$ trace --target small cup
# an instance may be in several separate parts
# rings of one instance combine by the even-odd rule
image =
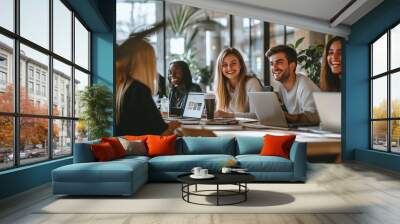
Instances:
[[[233,170],[231,168],[227,167],[222,167],[222,168],[221,172],[224,173],[229,173]]]
[[[207,176],[208,174],[208,169],[201,169],[200,172],[200,176]]]
[[[200,176],[198,175],[202,175],[201,174],[202,167],[195,167],[193,168],[192,168],[191,172],[195,175]]]

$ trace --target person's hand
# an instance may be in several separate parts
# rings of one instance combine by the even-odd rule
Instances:
[[[218,110],[214,112],[214,117],[219,117],[228,118],[232,118],[234,117],[234,113],[230,112],[226,112],[221,110]]]
[[[177,121],[172,121],[168,123],[168,129],[173,130],[174,130],[182,125],[181,124],[181,123]]]
[[[284,112],[284,115],[287,121],[293,123],[293,122],[297,122],[299,119],[299,115],[295,114],[289,114],[288,112]]]

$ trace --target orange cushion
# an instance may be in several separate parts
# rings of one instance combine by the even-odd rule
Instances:
[[[290,135],[280,136],[268,135],[268,134],[264,136],[264,142],[263,147],[260,153],[260,155],[265,156],[278,156],[283,157],[289,159],[290,157],[290,149],[294,141],[295,141],[296,135]]]
[[[97,161],[107,161],[112,160],[117,158],[117,157],[113,148],[111,144],[107,142],[103,142],[98,144],[93,144],[91,145],[91,149]]]
[[[127,136],[123,136],[126,140],[133,141],[140,140],[145,142],[147,139],[148,135],[137,136],[129,135],[125,135]]]
[[[177,137],[176,135],[164,136],[153,135],[149,135],[147,138],[148,156],[155,157],[153,156],[168,155],[175,155],[176,153],[176,141]]]
[[[122,145],[119,141],[118,138],[114,137],[104,137],[100,140],[103,142],[107,142],[110,143],[110,144],[114,150],[117,157],[118,158],[120,158],[126,156],[126,152]]]

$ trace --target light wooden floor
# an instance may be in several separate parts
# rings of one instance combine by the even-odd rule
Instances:
[[[400,223],[400,174],[388,172],[383,170],[356,163],[343,163],[341,164],[311,164],[308,173],[308,183],[316,183],[335,193],[346,201],[362,202],[366,204],[361,213],[353,214],[150,214],[38,214],[32,213],[39,207],[54,200],[49,185],[40,187],[31,191],[0,202],[0,223],[27,223],[31,224],[70,223],[82,223],[127,224],[131,223],[144,224],[178,224],[182,223],[195,224],[214,224],[227,223],[232,224],[273,223],[302,223],[306,224],[321,223],[363,223],[396,224]]]

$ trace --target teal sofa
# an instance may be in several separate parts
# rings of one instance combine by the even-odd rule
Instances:
[[[140,156],[129,156],[116,160],[104,162],[96,162],[89,145],[99,142],[95,141],[75,144],[74,157],[74,163],[52,170],[52,185],[54,194],[81,195],[131,195],[147,182],[176,181],[176,177],[181,174],[190,172],[192,168],[198,166],[209,169],[210,172],[218,172],[226,165],[228,160],[236,160],[241,168],[247,168],[249,172],[255,176],[257,182],[304,182],[306,178],[306,144],[298,142],[293,143],[290,153],[290,159],[272,156],[259,156],[263,143],[263,137],[183,137],[178,139],[176,145],[177,155],[152,157]]]

